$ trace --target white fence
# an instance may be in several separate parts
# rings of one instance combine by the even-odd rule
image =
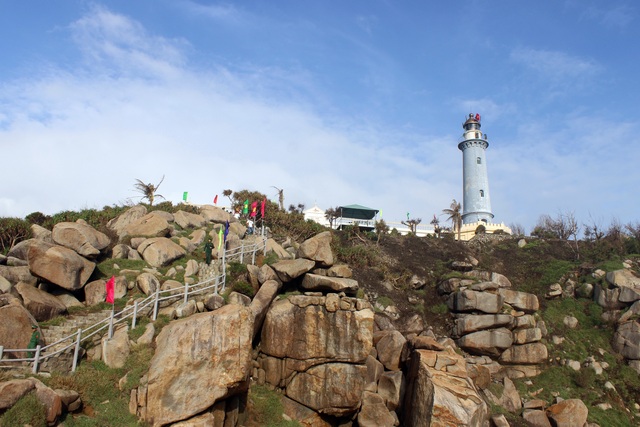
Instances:
[[[122,311],[116,313],[112,311],[111,316],[85,329],[78,329],[77,332],[45,346],[38,345],[35,349],[5,349],[0,345],[0,368],[9,366],[12,364],[33,363],[32,372],[37,373],[40,364],[73,348],[72,371],[76,370],[80,352],[81,343],[99,334],[107,333],[110,339],[113,335],[114,326],[127,321],[131,318],[131,327],[135,328],[139,316],[151,314],[151,318],[156,321],[161,302],[171,300],[171,304],[182,298],[184,303],[188,301],[189,297],[201,294],[211,290],[216,294],[225,290],[226,282],[226,262],[235,259],[244,264],[245,256],[251,256],[251,264],[255,264],[257,251],[266,252],[266,237],[262,236],[253,243],[246,245],[243,239],[240,247],[222,251],[222,273],[216,276],[192,285],[185,283],[183,291],[172,289],[161,291],[158,286],[154,294],[141,301],[135,301],[133,305],[125,307]],[[2,357],[6,353],[34,353],[33,357],[10,359]],[[68,345],[61,346],[64,342]]]

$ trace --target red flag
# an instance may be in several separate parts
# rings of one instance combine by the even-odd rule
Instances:
[[[213,201],[215,206],[216,204],[217,206],[218,195],[216,195]]]
[[[254,217],[256,216],[257,212],[257,201],[254,201],[251,206],[251,216]]]
[[[481,117],[480,114],[476,113],[475,118],[476,121],[480,121]]]
[[[261,202],[261,217],[264,218],[265,214],[265,210],[266,198]]]
[[[115,284],[115,278],[113,275],[106,283],[106,302],[109,303],[114,304]]]

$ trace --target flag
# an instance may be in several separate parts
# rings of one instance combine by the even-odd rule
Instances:
[[[266,198],[262,201],[261,206],[261,217],[264,218],[265,214],[265,208],[266,202]]]
[[[243,208],[243,214],[247,214],[248,212],[249,207],[249,203],[248,199],[244,201]]]
[[[481,117],[480,114],[476,113],[475,118],[476,121],[480,121]]]
[[[109,303],[114,304],[115,284],[115,278],[113,275],[106,283],[106,302]]]
[[[218,250],[221,251],[223,246],[223,231],[222,226],[219,230],[219,241]]]
[[[218,195],[216,195],[213,201],[215,206],[216,204],[217,206]]]
[[[409,212],[407,212],[407,220],[409,220],[409,216],[410,216]]]
[[[183,191],[183,201],[185,201],[186,203],[187,199],[188,193],[186,190],[184,193]]]
[[[224,235],[224,242],[226,242],[227,236],[229,231],[229,227],[230,225],[228,219],[225,224]]]
[[[257,214],[257,201],[254,201],[251,205],[251,217],[255,217]]]
[[[384,211],[380,210],[379,213],[380,218],[384,217],[383,216],[383,212]]]

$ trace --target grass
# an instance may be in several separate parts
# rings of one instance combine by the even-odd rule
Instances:
[[[449,311],[448,307],[446,303],[440,303],[438,304],[434,304],[429,307],[429,311],[434,314],[445,314]]]
[[[41,404],[34,393],[30,393],[23,397],[0,418],[0,427],[11,427],[29,425],[33,427],[47,427],[46,416],[46,410],[45,406]]]
[[[283,406],[279,395],[277,392],[269,390],[266,386],[252,385],[249,392],[249,402],[252,407],[254,421],[265,427],[300,427],[299,423],[295,421],[291,421],[283,419]]]

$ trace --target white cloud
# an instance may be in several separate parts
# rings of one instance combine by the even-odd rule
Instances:
[[[571,55],[563,52],[540,49],[524,48],[521,48],[512,50],[510,58],[515,62],[536,73],[541,77],[548,79],[554,83],[565,83],[574,81],[578,79],[590,78],[601,72],[602,68],[595,60]]]

